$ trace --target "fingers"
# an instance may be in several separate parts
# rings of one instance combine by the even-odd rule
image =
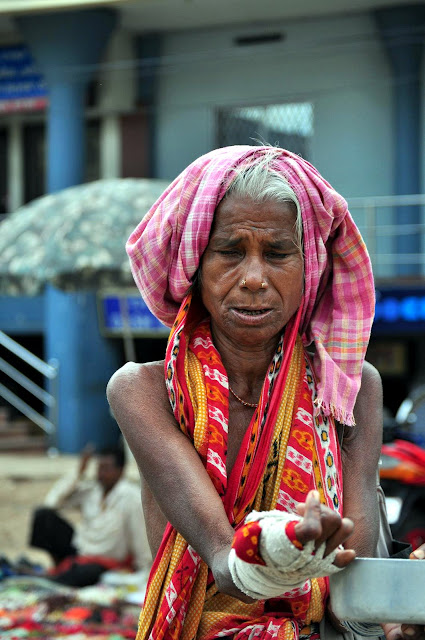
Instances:
[[[424,625],[403,624],[391,623],[383,623],[382,626],[386,636],[386,640],[424,640],[425,636],[425,629]]]
[[[342,545],[349,537],[352,533],[354,529],[354,524],[352,520],[348,518],[341,518],[340,521],[340,525],[333,534],[328,537],[326,541],[325,556],[330,553],[340,545]]]
[[[412,552],[409,557],[411,559],[419,559],[421,560],[425,558],[425,544],[423,544]]]
[[[336,512],[321,504],[319,495],[317,491],[309,491],[305,504],[297,507],[298,514],[302,516],[302,520],[295,527],[295,533],[299,541],[303,544],[314,539],[316,550],[324,542],[326,542],[325,557],[344,542],[351,534],[354,528],[353,522],[347,518],[343,518]],[[350,559],[344,560],[342,556],[340,562],[346,562],[341,566],[345,566],[353,559],[350,554]]]
[[[356,555],[355,551],[352,549],[344,549],[337,552],[333,564],[340,569],[345,568],[349,564],[355,559]]]
[[[406,640],[423,640],[425,637],[425,630],[424,625],[401,624],[401,629],[402,637]]]
[[[303,545],[312,540],[316,540],[322,535],[321,508],[318,491],[310,491],[307,495],[303,517],[301,521],[295,526],[295,533],[299,542]]]
[[[386,623],[381,625],[384,631],[386,638],[386,640],[402,640],[402,634],[400,625],[391,623]]]

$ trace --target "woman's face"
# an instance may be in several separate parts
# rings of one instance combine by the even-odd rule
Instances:
[[[264,202],[256,203],[248,198],[242,199],[231,195],[222,200],[216,210],[214,222],[208,245],[204,253],[201,266],[201,291],[203,303],[211,315],[212,327],[215,338],[227,340],[238,346],[262,346],[274,340],[300,305],[303,288],[303,258],[300,250],[296,245],[295,223],[296,219],[295,207],[289,203]]]

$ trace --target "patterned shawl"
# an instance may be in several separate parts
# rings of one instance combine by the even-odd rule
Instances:
[[[227,373],[212,341],[209,318],[199,321],[192,307],[190,294],[183,302],[170,334],[165,363],[166,383],[173,412],[180,429],[191,439],[224,505],[230,523],[239,531],[248,512],[276,509],[294,513],[298,502],[305,502],[308,490],[319,490],[322,503],[342,513],[341,464],[333,420],[319,411],[313,416],[315,385],[310,363],[305,354],[298,332],[301,310],[289,321],[266,374],[259,402],[243,440],[237,459],[228,478],[226,469],[229,393]],[[196,552],[175,529],[168,525],[152,568],[136,640],[192,640],[196,637],[205,640],[232,637],[236,640],[249,640],[257,636],[261,640],[298,640],[300,633],[317,639],[317,623],[322,619],[328,593],[328,580],[324,578],[309,580],[279,598],[247,604],[217,591],[212,574]]]
[[[315,343],[314,369],[317,380],[317,404],[327,416],[331,415],[344,424],[354,424],[353,409],[360,385],[362,366],[369,339],[374,312],[374,289],[371,265],[365,245],[348,211],[346,202],[321,176],[313,166],[298,156],[284,150],[267,147],[234,146],[215,150],[196,160],[177,177],[153,206],[129,238],[127,248],[135,281],[150,310],[164,323],[171,326],[190,285],[207,244],[215,210],[224,194],[233,169],[271,152],[275,154],[274,168],[285,177],[296,194],[301,208],[303,223],[305,263],[305,285],[301,324],[301,334],[304,345]]]

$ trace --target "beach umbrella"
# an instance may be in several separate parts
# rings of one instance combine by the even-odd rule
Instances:
[[[68,188],[53,194],[45,195],[18,209],[0,223],[0,295],[36,295],[41,293],[47,282],[63,290],[69,291],[128,286],[133,284],[125,248],[126,239],[169,183],[164,180],[124,178],[96,181]]]

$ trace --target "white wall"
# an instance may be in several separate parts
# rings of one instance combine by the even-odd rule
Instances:
[[[196,157],[215,147],[215,110],[218,106],[261,104],[296,101],[311,101],[314,105],[314,133],[311,150],[311,160],[331,183],[346,196],[380,195],[392,193],[392,160],[393,142],[391,130],[391,75],[385,52],[377,35],[372,17],[366,14],[347,17],[297,21],[271,25],[169,34],[164,37],[158,96],[157,177],[171,179]],[[237,36],[265,32],[283,32],[286,36],[283,42],[249,47],[236,47],[232,40]]]
[[[99,86],[99,109],[103,112],[131,112],[134,108],[137,83],[137,70],[134,62],[135,54],[133,34],[123,29],[118,29],[113,34],[108,44],[102,64],[101,70],[98,74]]]

